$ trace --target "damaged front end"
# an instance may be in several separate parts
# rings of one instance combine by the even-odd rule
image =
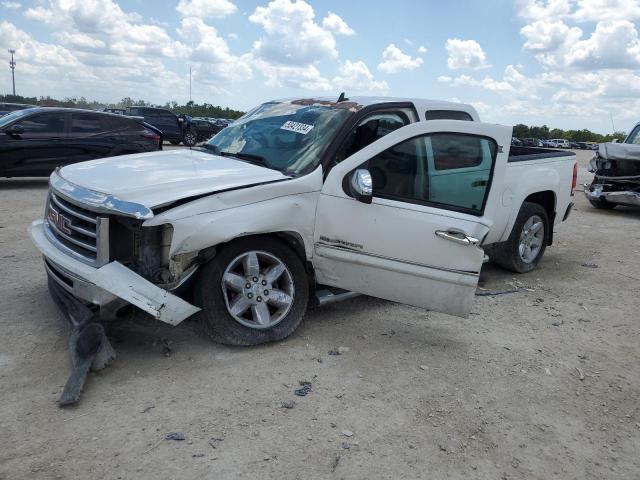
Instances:
[[[589,171],[595,174],[593,183],[584,185],[585,196],[596,208],[612,208],[618,205],[640,206],[640,145],[632,144],[605,143],[599,145],[598,151],[591,161]]]

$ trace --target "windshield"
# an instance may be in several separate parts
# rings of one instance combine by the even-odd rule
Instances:
[[[0,128],[4,127],[18,118],[27,114],[31,113],[32,109],[24,109],[22,110],[16,110],[12,112],[2,116],[0,116]]]
[[[204,148],[219,150],[220,155],[228,155],[263,165],[290,175],[298,175],[312,170],[318,165],[323,151],[345,120],[352,115],[352,111],[341,106],[321,104],[299,104],[287,102],[280,103],[268,102],[252,110],[213,137]]]
[[[636,125],[636,126],[626,139],[625,139],[624,143],[631,144],[640,144],[640,125]]]

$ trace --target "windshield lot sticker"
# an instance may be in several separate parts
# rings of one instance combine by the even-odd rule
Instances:
[[[313,125],[306,124],[292,121],[287,121],[279,128],[281,129],[298,133],[305,135],[309,133],[313,129]]]

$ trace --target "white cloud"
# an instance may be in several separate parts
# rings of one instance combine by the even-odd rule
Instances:
[[[196,65],[196,78],[204,82],[213,84],[217,81],[222,80],[231,81],[248,79],[253,74],[250,65],[251,59],[249,54],[240,57],[232,55],[226,42],[218,33],[214,27],[206,24],[199,18],[190,17],[182,20],[178,33],[193,46],[189,57]]]
[[[573,66],[585,69],[621,68],[640,68],[640,42],[635,25],[627,20],[600,21],[590,38],[574,43],[566,54],[566,65]]]
[[[573,45],[582,37],[582,30],[577,27],[570,27],[560,20],[538,20],[522,28],[520,33],[526,40],[523,46],[524,49],[533,52],[540,63],[547,66],[557,66],[564,64],[564,56],[568,50]]]
[[[1,3],[0,1],[0,6],[7,9],[14,10],[20,9],[22,7],[21,3],[14,1],[2,1]]]
[[[314,21],[315,13],[312,7],[303,0],[294,1],[288,0],[273,0],[266,7],[258,6],[248,20],[262,26],[266,34],[253,44],[254,54],[266,61],[297,66],[315,63],[326,58],[337,58],[336,42],[331,32],[323,28]]]
[[[632,20],[640,18],[640,0],[581,0],[576,3],[576,10],[571,16],[574,20],[579,21],[597,22],[607,20]]]
[[[411,56],[404,53],[392,43],[388,45],[382,54],[382,61],[378,66],[378,70],[379,70],[385,73],[392,74],[402,71],[410,71],[419,67],[423,62],[422,58],[417,57],[413,59]]]
[[[516,8],[519,16],[532,20],[538,20],[545,19],[552,20],[562,18],[568,15],[571,10],[571,0],[517,0],[516,4]]]
[[[462,40],[456,38],[447,40],[445,45],[448,55],[448,67],[451,69],[480,69],[489,67],[486,60],[486,55],[478,42],[474,40]]]
[[[265,76],[267,86],[272,87],[299,88],[314,91],[326,91],[331,90],[331,83],[327,78],[323,77],[318,69],[313,65],[300,66],[282,65],[275,65],[258,58],[253,60],[255,67]]]
[[[176,8],[177,11],[184,17],[196,17],[205,19],[218,18],[222,18],[230,15],[236,12],[237,8],[235,4],[228,0],[180,0]]]
[[[384,81],[376,81],[364,62],[360,61],[353,62],[347,59],[340,68],[337,76],[333,78],[332,83],[337,89],[345,91],[350,95],[357,94],[386,94],[389,90],[388,84]]]
[[[418,53],[419,53],[423,54],[427,52],[427,48],[426,47],[421,45],[418,49]]]
[[[240,36],[236,33],[232,33],[234,32],[227,34],[228,38],[229,38],[233,40],[237,40],[239,37]]]
[[[328,12],[328,15],[324,18],[322,22],[322,26],[327,30],[337,35],[341,35],[350,36],[355,35],[355,31],[339,16],[332,12]]]

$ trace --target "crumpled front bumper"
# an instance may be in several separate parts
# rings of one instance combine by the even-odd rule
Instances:
[[[49,276],[64,289],[76,298],[88,303],[100,306],[111,305],[119,299],[136,306],[145,311],[159,320],[175,326],[201,309],[155,285],[116,261],[99,268],[94,268],[67,255],[50,242],[45,233],[43,220],[37,220],[31,224],[29,231],[32,241],[45,257],[45,267]]]
[[[631,190],[625,191],[613,191],[609,192],[605,191],[602,185],[584,184],[584,192],[587,199],[595,201],[603,200],[615,204],[640,206],[640,192]]]

